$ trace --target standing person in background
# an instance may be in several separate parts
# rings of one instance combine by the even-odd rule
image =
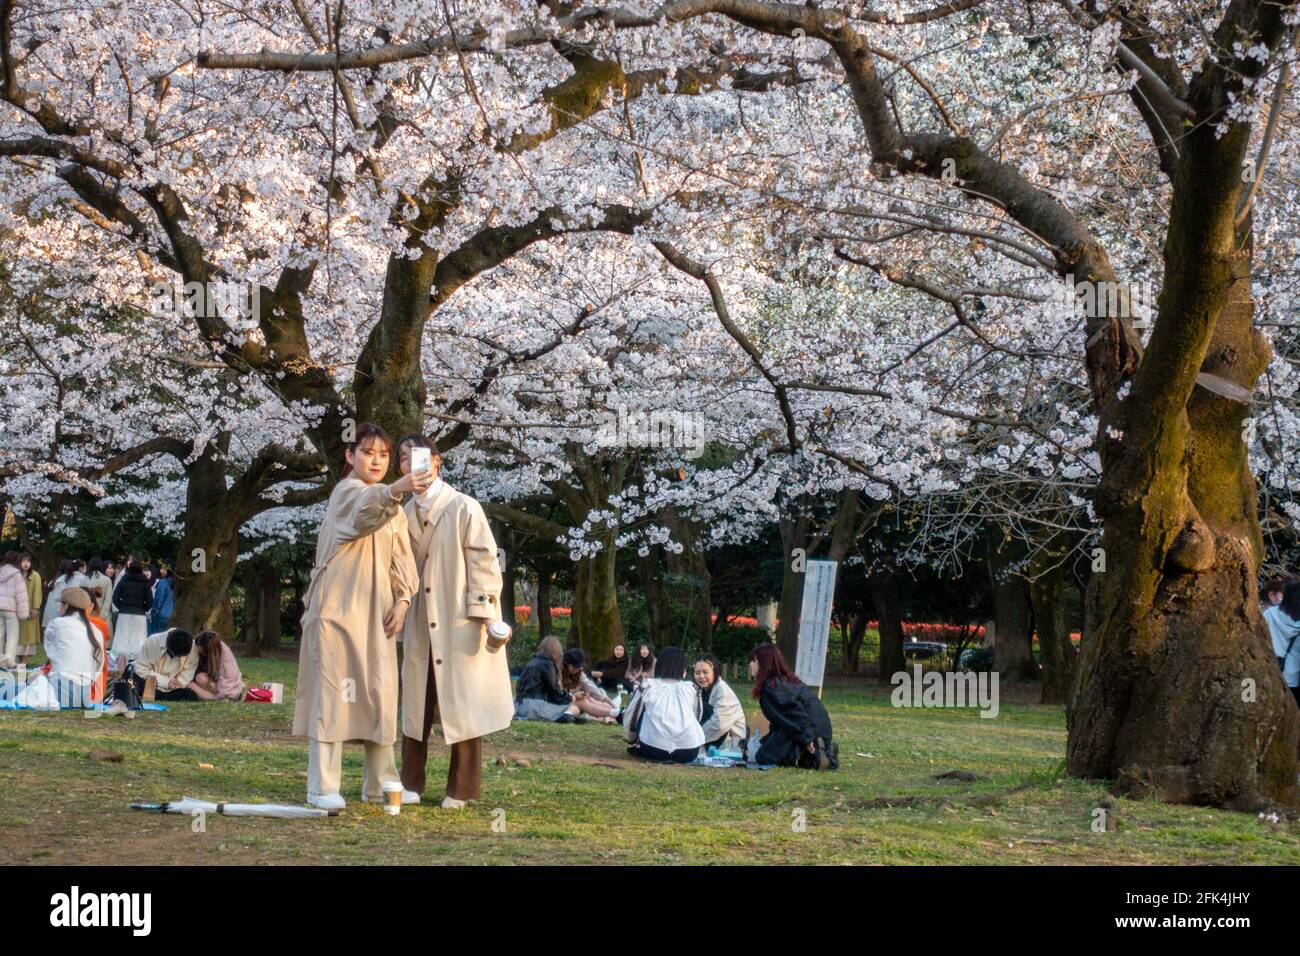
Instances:
[[[22,557],[17,551],[7,551],[0,566],[0,668],[8,669],[17,666],[20,643],[20,622],[31,616],[26,584],[21,567]]]
[[[113,582],[111,577],[105,573],[106,564],[100,557],[93,557],[88,564],[88,581],[87,590],[94,597],[97,589],[100,596],[93,610],[96,616],[107,621],[111,617],[110,610],[111,599],[113,591]]]
[[[743,707],[738,697],[721,676],[721,664],[713,654],[704,654],[697,659],[693,671],[694,680],[701,692],[703,704],[701,723],[707,746],[712,745],[721,750],[743,751],[743,745],[747,738],[747,726]]]
[[[656,660],[652,646],[647,642],[640,642],[631,662],[628,666],[625,676],[625,683],[634,691],[643,680],[655,675]]]
[[[174,598],[171,572],[164,568],[159,568],[155,578],[155,583],[153,589],[153,602],[149,617],[149,629],[151,633],[164,630],[169,626],[173,611],[173,602]]]
[[[305,598],[293,734],[308,737],[308,804],[324,809],[342,809],[347,803],[340,794],[343,744],[361,740],[366,748],[362,798],[383,799],[383,786],[399,781],[393,750],[397,732],[398,686],[395,635],[401,631],[419,581],[401,498],[405,492],[423,493],[432,481],[428,472],[409,474],[388,485],[381,483],[388,471],[393,447],[384,430],[371,422],[357,425],[354,440],[347,444],[345,474],[332,491],[318,536],[315,561]]]
[[[456,810],[481,797],[482,737],[509,727],[515,711],[505,647],[488,648],[488,625],[501,619],[502,577],[495,540],[480,502],[450,487],[441,476],[442,458],[424,436],[410,435],[399,441],[399,462],[402,473],[411,474],[412,449],[421,448],[429,450],[429,486],[403,507],[420,580],[412,610],[405,627],[402,672],[402,782],[405,790],[418,795],[425,791],[429,733],[436,718],[441,724],[443,740],[452,749],[442,808]]]
[[[206,630],[195,636],[195,645],[199,658],[194,680],[188,685],[199,700],[221,700],[242,701],[245,690],[245,684],[235,658],[228,646],[215,630]]]
[[[121,573],[125,566],[125,561],[106,560],[104,566],[103,572],[109,579],[111,585],[105,590],[104,607],[104,618],[109,622],[110,630],[115,626],[116,616],[112,601],[112,597]]]
[[[140,557],[132,556],[127,563],[127,568],[115,588],[111,602],[118,615],[113,626],[115,654],[133,661],[141,651],[149,635],[147,618],[153,602],[152,589]]]
[[[34,568],[31,554],[22,554],[20,568],[24,575],[28,601],[29,612],[28,617],[19,621],[19,633],[18,664],[24,664],[41,649],[41,605],[43,598],[42,578]]]
[[[71,561],[73,566],[71,576],[69,580],[71,586],[80,587],[84,589],[89,582],[89,578],[87,572],[87,563],[84,559],[75,558]]]
[[[48,625],[59,613],[59,601],[62,590],[70,585],[71,579],[76,571],[76,563],[70,559],[64,559],[59,564],[56,575],[50,587],[42,621],[43,625]]]

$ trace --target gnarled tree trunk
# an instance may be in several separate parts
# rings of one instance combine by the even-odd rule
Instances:
[[[1250,217],[1236,223],[1249,125],[1232,123],[1220,137],[1208,118],[1181,137],[1165,252],[1165,274],[1155,329],[1127,396],[1104,423],[1118,437],[1103,448],[1104,476],[1095,501],[1104,522],[1105,571],[1093,575],[1088,596],[1089,634],[1069,721],[1068,770],[1076,776],[1114,778],[1126,793],[1154,793],[1165,800],[1252,809],[1275,799],[1297,803],[1296,755],[1300,724],[1295,703],[1281,680],[1255,597],[1262,540],[1243,430],[1255,384],[1269,361],[1269,348],[1252,325]],[[1218,117],[1227,106],[1228,68],[1214,65],[1195,84],[1190,99],[1199,116]],[[1266,34],[1278,13],[1260,6]]]

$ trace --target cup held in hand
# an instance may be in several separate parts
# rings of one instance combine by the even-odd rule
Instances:
[[[488,634],[486,643],[488,650],[494,652],[499,650],[508,643],[512,635],[511,627],[503,621],[497,620],[488,625]]]

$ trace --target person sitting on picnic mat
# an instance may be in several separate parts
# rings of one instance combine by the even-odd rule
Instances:
[[[148,636],[131,667],[133,681],[138,692],[145,698],[145,688],[150,678],[154,678],[154,699],[161,701],[195,701],[199,699],[189,685],[194,679],[200,660],[191,633],[178,627]]]
[[[675,647],[664,647],[656,659],[654,676],[643,678],[626,710],[625,719],[629,743],[628,754],[656,762],[689,763],[696,759],[705,740],[700,721],[703,710],[702,698],[695,684],[687,678],[687,658],[685,652]]]
[[[550,635],[541,641],[534,656],[525,666],[516,683],[514,719],[563,723],[575,723],[580,709],[572,700],[570,693],[561,686],[560,673],[563,651],[558,639]]]
[[[564,650],[560,671],[562,688],[570,693],[572,702],[586,715],[604,723],[616,723],[618,708],[605,692],[584,670],[586,661],[585,651],[576,647]]]
[[[44,648],[49,659],[48,676],[61,707],[85,707],[102,700],[104,688],[104,667],[106,656],[102,634],[89,620],[88,612],[92,605],[91,596],[81,587],[69,586],[60,591],[57,615],[46,625],[44,633]]]
[[[620,643],[613,647],[611,657],[596,663],[591,672],[591,676],[605,692],[613,692],[623,689],[633,690],[630,684],[625,683],[626,672],[629,664],[625,646]]]
[[[828,712],[816,694],[797,677],[776,645],[765,642],[753,648],[749,656],[749,673],[755,680],[753,695],[759,701],[762,715],[770,725],[766,733],[756,734],[747,747],[747,757],[752,763],[822,769],[838,769],[838,747],[832,739],[832,729]]]
[[[241,671],[232,652],[217,631],[208,629],[199,633],[194,639],[198,662],[194,678],[188,686],[198,699],[207,701],[220,700],[243,701],[246,689]]]
[[[737,695],[721,676],[721,663],[713,654],[704,654],[697,659],[693,672],[694,679],[700,690],[703,702],[702,727],[707,746],[711,745],[725,751],[743,751],[743,745],[747,738],[747,726],[743,707]]]

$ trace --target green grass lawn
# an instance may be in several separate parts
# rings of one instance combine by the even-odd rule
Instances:
[[[0,851],[7,862],[40,863],[569,863],[1300,863],[1300,825],[1221,811],[1166,806],[1153,801],[1115,800],[1116,832],[1092,832],[1093,811],[1107,794],[1103,786],[1071,779],[1062,774],[1065,734],[1063,709],[1030,703],[1037,688],[1003,689],[1000,716],[982,720],[975,711],[895,709],[874,683],[834,683],[825,690],[843,760],[840,772],[726,770],[637,764],[628,758],[616,726],[517,724],[485,741],[484,799],[462,811],[440,810],[447,751],[432,747],[429,802],[392,818],[359,799],[361,749],[349,748],[344,764],[344,815],[326,820],[208,819],[205,832],[193,833],[189,817],[132,812],[129,803],[190,796],[236,802],[302,802],[305,798],[306,745],[289,735],[293,704],[172,704],[170,712],[91,720],[78,713],[0,712]],[[248,681],[281,680],[292,691],[297,661],[242,660]],[[121,763],[93,761],[91,750],[118,751]],[[976,775],[974,781],[935,778],[954,769]]]

